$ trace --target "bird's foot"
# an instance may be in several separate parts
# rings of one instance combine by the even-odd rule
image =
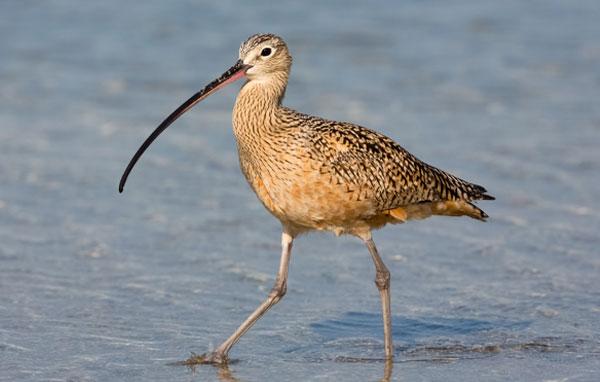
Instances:
[[[227,355],[219,352],[211,352],[198,355],[192,352],[192,356],[186,360],[177,362],[176,361],[175,365],[188,366],[192,367],[198,365],[208,364],[218,366],[223,366],[227,365],[228,361]]]

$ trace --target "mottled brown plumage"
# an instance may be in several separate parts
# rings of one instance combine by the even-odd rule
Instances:
[[[286,291],[288,267],[293,239],[301,233],[312,230],[324,230],[355,235],[365,242],[376,268],[375,282],[380,292],[384,322],[384,344],[386,360],[393,357],[389,287],[390,275],[379,255],[371,236],[371,230],[392,223],[401,223],[411,219],[421,219],[433,215],[468,216],[482,221],[488,216],[471,202],[482,199],[493,199],[482,186],[470,183],[422,162],[389,138],[372,130],[350,123],[333,121],[300,113],[280,105],[285,93],[292,62],[287,46],[280,37],[270,34],[253,35],[241,45],[238,62],[220,77],[188,100],[167,118],[144,143],[132,159],[121,180],[121,191],[133,166],[152,141],[178,117],[198,102],[223,86],[245,75],[248,80],[239,92],[233,112],[233,124],[242,172],[264,206],[281,221],[283,229],[281,263],[275,284],[269,296],[227,340],[211,353],[189,359],[186,363],[227,363],[228,352],[240,338],[268,309],[282,298]]]
[[[248,70],[249,82],[245,84],[238,96],[233,114],[234,132],[237,140],[241,166],[247,179],[267,209],[282,221],[294,234],[313,229],[353,234],[363,237],[372,228],[409,219],[426,217],[433,214],[446,215],[466,215],[483,220],[488,216],[470,202],[479,199],[491,199],[483,187],[467,182],[420,161],[388,137],[352,123],[332,121],[300,113],[280,105],[287,83],[291,61],[286,45],[280,38],[272,35],[256,35],[246,41],[239,50],[244,58],[268,45],[278,47],[267,69],[252,76]]]

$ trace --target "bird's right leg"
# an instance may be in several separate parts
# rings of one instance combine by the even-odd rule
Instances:
[[[363,239],[372,257],[376,270],[375,283],[380,293],[384,330],[384,341],[385,357],[388,361],[393,358],[392,329],[390,303],[390,273],[379,255],[374,242],[369,233],[368,237],[364,238]]]
[[[182,363],[186,365],[205,364],[226,364],[228,360],[228,353],[233,345],[251,328],[253,324],[285,295],[287,288],[288,269],[293,241],[293,237],[284,230],[282,234],[282,251],[279,269],[275,283],[266,300],[238,327],[234,333],[213,352],[198,356],[194,356]]]

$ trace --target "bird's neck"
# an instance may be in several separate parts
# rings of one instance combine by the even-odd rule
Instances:
[[[248,125],[254,122],[261,122],[261,120],[276,113],[281,106],[281,103],[285,93],[288,77],[287,73],[282,72],[273,74],[267,78],[252,79],[244,84],[237,97],[234,112],[234,124]]]
[[[281,122],[283,109],[281,105],[287,83],[287,73],[279,76],[271,76],[267,79],[252,79],[245,84],[238,94],[233,112],[233,129],[242,161],[249,160],[253,161],[254,156],[259,155],[265,156],[265,151],[276,141],[282,137],[282,133],[286,130]]]

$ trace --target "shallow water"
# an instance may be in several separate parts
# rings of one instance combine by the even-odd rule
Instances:
[[[273,380],[451,380],[592,381],[600,379],[600,224],[599,213],[600,117],[600,4],[595,1],[495,1],[463,2],[413,1],[391,4],[290,2],[277,7],[266,1],[247,3],[149,2],[127,6],[117,2],[2,2],[0,13],[0,381]],[[426,161],[486,186],[498,200],[479,204],[492,218],[485,224],[467,219],[437,218],[376,231],[375,240],[392,274],[392,304],[396,358],[391,370],[382,360],[382,329],[371,261],[365,248],[354,238],[315,234],[296,240],[287,296],[239,342],[230,355],[234,360],[229,369],[173,367],[166,364],[216,347],[264,297],[273,283],[279,256],[279,225],[259,204],[240,174],[230,124],[230,113],[238,84],[212,97],[177,122],[141,159],[121,196],[116,184],[130,157],[154,127],[180,103],[235,62],[239,43],[251,34],[266,31],[283,35],[295,58],[286,104],[302,111],[340,120],[349,120],[380,130]]]

